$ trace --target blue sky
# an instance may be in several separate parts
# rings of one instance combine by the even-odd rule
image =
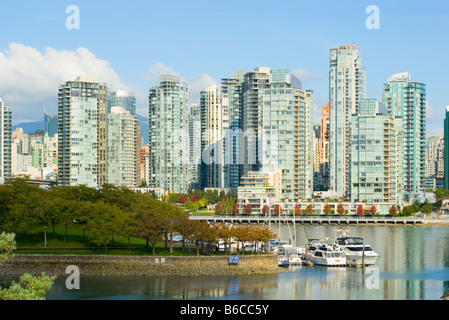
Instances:
[[[274,69],[288,69],[300,76],[304,88],[315,91],[316,118],[320,115],[319,107],[327,103],[328,85],[329,49],[345,43],[356,43],[359,47],[367,75],[367,97],[380,99],[383,85],[392,74],[406,71],[411,73],[413,80],[427,83],[428,113],[428,134],[442,133],[445,106],[449,104],[448,54],[449,16],[449,1],[403,1],[325,0],[313,1],[231,0],[125,1],[33,1],[10,1],[1,5],[0,34],[0,97],[14,108],[13,122],[41,120],[44,107],[54,114],[57,110],[57,86],[79,74],[87,73],[115,88],[124,87],[134,91],[138,99],[138,113],[146,116],[147,93],[150,86],[154,85],[158,74],[168,71],[179,75],[190,84],[192,101],[196,100],[201,88],[231,76],[233,71],[249,71],[258,66],[268,66]],[[66,7],[74,4],[80,9],[80,30],[66,29]],[[369,15],[365,11],[368,5],[377,5],[380,11],[380,30],[368,30],[364,24]]]

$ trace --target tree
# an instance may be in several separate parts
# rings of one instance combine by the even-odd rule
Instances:
[[[299,204],[295,204],[294,211],[294,215],[297,216],[301,215],[301,208],[297,205]]]
[[[394,205],[390,207],[389,212],[390,215],[395,216],[397,215],[397,210],[396,205],[395,207]]]
[[[306,212],[307,215],[309,215],[313,214],[313,208],[312,204],[309,204],[306,208],[305,212]]]
[[[274,214],[276,215],[280,215],[283,211],[282,207],[278,204],[276,206],[275,204],[274,210]]]
[[[364,215],[364,211],[363,206],[364,205],[360,204],[357,209],[357,216],[362,216]]]
[[[26,273],[20,277],[19,283],[13,282],[6,288],[2,288],[0,285],[0,300],[45,300],[45,295],[47,291],[51,289],[56,277],[54,276],[49,276],[44,273],[43,272],[39,278]],[[2,232],[0,235],[0,265],[9,258],[16,247],[15,234]]]
[[[248,205],[245,205],[244,212],[247,214],[251,214],[252,212],[252,206],[250,204],[246,204]]]
[[[234,215],[238,214],[239,213],[239,209],[237,203],[235,203],[232,208],[231,214],[232,213]]]
[[[188,197],[187,194],[184,194],[179,197],[177,202],[180,204],[184,204],[188,201]]]
[[[369,212],[372,216],[373,215],[376,214],[377,210],[376,206],[373,204],[370,209]]]
[[[223,212],[222,206],[221,203],[217,203],[219,204],[216,204],[215,209],[215,214],[222,214]]]
[[[268,214],[270,209],[268,205],[264,205],[262,209],[262,212],[264,215]]]
[[[430,203],[426,203],[422,205],[421,212],[424,214],[429,214],[433,211],[434,207],[434,205]]]
[[[345,213],[345,210],[343,204],[339,203],[341,204],[338,204],[337,209],[337,213],[341,215]]]
[[[327,203],[324,207],[324,213],[327,215],[331,214],[332,210],[331,206],[328,204]]]
[[[160,208],[163,203],[159,203],[155,201],[155,202],[148,203],[140,202],[135,205],[136,218],[138,222],[135,224],[135,228],[134,230],[136,235],[146,240],[145,248],[148,248],[150,242],[152,246],[152,252],[155,256],[155,246],[157,242],[162,240],[166,229],[167,223],[162,214]]]
[[[107,247],[110,242],[115,234],[119,233],[122,227],[119,223],[122,219],[123,212],[116,206],[104,203],[103,201],[98,201],[94,203],[87,207],[89,211],[89,220],[87,224],[87,229],[92,242],[97,245],[104,246],[105,250],[105,254],[107,254]]]

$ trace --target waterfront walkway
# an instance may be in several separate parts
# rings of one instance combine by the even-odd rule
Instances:
[[[340,216],[336,217],[328,216],[323,217],[319,216],[271,216],[273,217],[253,215],[239,216],[212,215],[208,216],[199,216],[191,215],[190,219],[194,220],[207,221],[215,223],[248,224],[282,224],[327,225],[418,225],[426,223],[425,218],[409,217],[362,217]]]

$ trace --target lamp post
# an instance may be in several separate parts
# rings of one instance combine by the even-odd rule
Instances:
[[[47,242],[46,229],[46,225],[44,225],[44,248],[48,247],[47,246]]]

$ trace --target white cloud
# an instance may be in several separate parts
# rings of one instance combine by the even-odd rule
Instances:
[[[217,85],[220,90],[220,87],[219,82],[214,78],[208,74],[205,73],[201,74],[199,78],[193,78],[189,79],[186,81],[189,85],[189,90],[190,96],[189,98],[191,103],[198,103],[200,100],[200,92],[207,87],[215,85]]]
[[[156,63],[151,66],[147,75],[145,78],[153,85],[156,86],[159,84],[159,76],[162,75],[172,75],[179,76],[179,74],[170,67],[164,65],[160,62]]]
[[[73,80],[80,75],[88,76],[99,82],[107,84],[110,89],[122,89],[136,92],[136,88],[131,88],[123,83],[108,61],[96,57],[94,53],[83,47],[74,51],[54,49],[48,46],[43,53],[32,47],[16,43],[10,43],[8,50],[0,51],[0,95],[7,104],[13,106],[13,121],[16,123],[43,119],[43,113],[44,105],[50,112],[57,113],[57,99],[58,87],[67,81]]]
[[[316,80],[320,80],[324,77],[320,74],[316,74],[304,69],[298,69],[291,71],[291,73],[303,82]]]

